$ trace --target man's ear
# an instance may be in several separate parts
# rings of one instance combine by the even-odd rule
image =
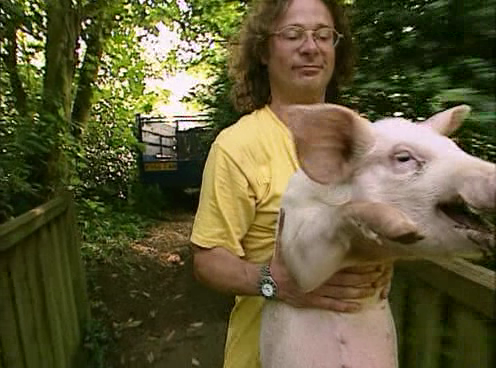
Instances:
[[[374,142],[374,137],[370,122],[360,116],[355,112],[343,106],[330,104],[315,104],[313,105],[294,105],[286,108],[283,113],[283,117],[293,136],[301,169],[305,172],[308,177],[314,181],[323,184],[335,183],[345,180],[351,173],[354,161],[369,150]]]

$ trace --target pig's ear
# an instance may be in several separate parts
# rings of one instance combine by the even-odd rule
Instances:
[[[448,136],[457,130],[461,125],[472,109],[467,105],[460,105],[455,107],[454,107],[436,114],[431,117],[423,123],[429,126],[440,134],[443,135]]]
[[[292,133],[295,143],[299,162],[302,169],[310,179],[322,184],[327,184],[341,181],[349,176],[352,169],[353,161],[371,147],[374,140],[370,122],[360,116],[355,112],[343,106],[328,104],[316,104],[314,105],[294,105],[287,108],[283,113],[283,117]]]

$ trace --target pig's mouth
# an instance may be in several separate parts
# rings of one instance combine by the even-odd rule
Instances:
[[[494,234],[495,228],[495,224],[488,220],[488,214],[471,207],[462,197],[459,196],[450,201],[438,204],[438,210],[455,223],[454,227],[472,241],[487,250],[493,249],[496,245]]]

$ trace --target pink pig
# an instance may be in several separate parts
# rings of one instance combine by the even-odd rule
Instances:
[[[491,228],[478,214],[496,209],[496,165],[466,154],[447,136],[456,130],[470,111],[464,104],[439,113],[422,123],[415,123],[399,118],[388,118],[372,124],[348,108],[336,105],[323,104],[308,106],[294,106],[287,110],[287,122],[293,134],[301,169],[291,178],[282,200],[277,242],[288,269],[303,290],[311,292],[341,268],[374,262],[420,258],[477,257],[494,251],[495,245]],[[395,328],[388,302],[377,295],[369,299],[365,308],[357,313],[340,313],[324,310],[295,308],[279,301],[266,301],[262,314],[260,347],[262,368],[398,368]]]

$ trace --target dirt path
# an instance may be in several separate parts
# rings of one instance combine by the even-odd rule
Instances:
[[[187,368],[196,367],[221,368],[226,325],[232,299],[206,289],[195,281],[192,275],[191,254],[188,244],[188,239],[194,214],[190,209],[182,212],[168,215],[166,221],[153,228],[146,239],[132,246],[129,253],[124,255],[127,266],[109,265],[101,266],[92,282],[92,300],[99,300],[92,313],[106,320],[116,338],[108,358],[108,368],[128,367]]]

